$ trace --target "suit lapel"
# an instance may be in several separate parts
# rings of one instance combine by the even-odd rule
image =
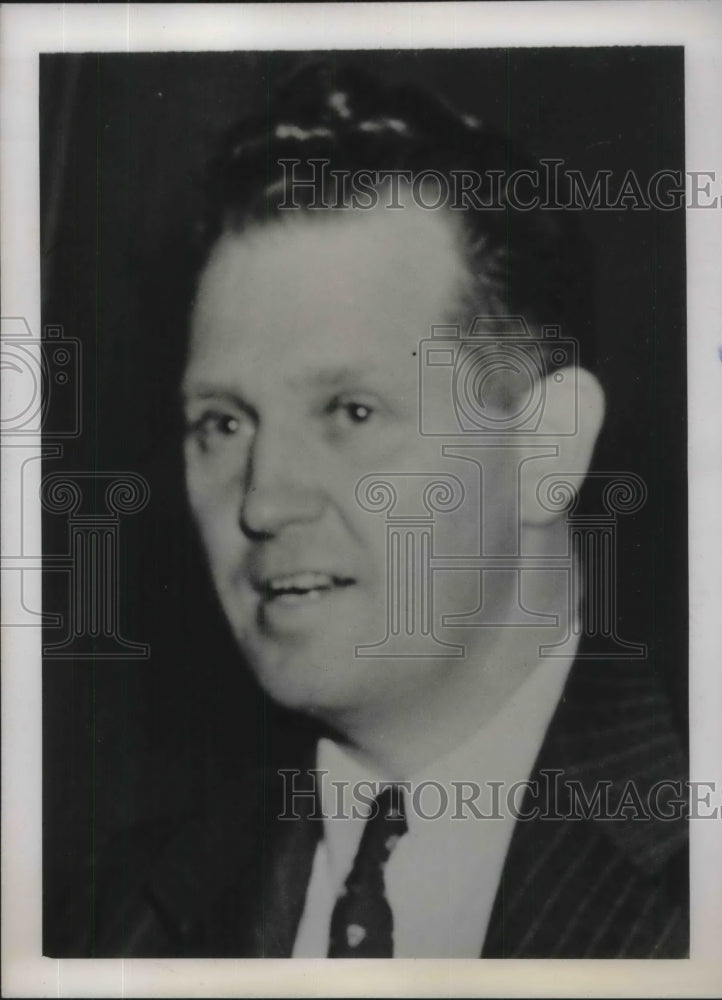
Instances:
[[[145,894],[151,909],[158,917],[171,943],[169,953],[200,957],[249,956],[253,954],[254,941],[248,930],[258,908],[262,906],[263,869],[259,859],[259,831],[264,831],[264,799],[257,781],[248,780],[242,783],[230,780],[214,792],[192,820],[183,824],[154,866]]]
[[[264,869],[263,896],[263,907],[254,924],[255,953],[260,957],[276,958],[291,957],[298,927],[301,918],[317,845],[323,831],[323,822],[312,794],[315,790],[312,779],[307,770],[301,770],[295,779],[295,787],[305,789],[309,794],[298,798],[293,811],[299,817],[281,820],[269,816],[269,828],[276,827],[277,832],[270,845]],[[275,816],[287,811],[287,805],[278,796],[279,811]]]
[[[668,705],[647,662],[576,660],[535,766],[532,780],[538,783],[539,797],[528,794],[522,810],[527,813],[536,805],[541,815],[517,822],[494,905],[482,957],[606,957],[685,953],[686,922],[677,884],[686,880],[682,870],[676,879],[664,868],[686,843],[686,825],[683,819],[639,818],[636,794],[643,806],[656,782],[685,780],[684,759]],[[579,799],[572,801],[574,792],[591,804],[592,818],[564,819],[570,812],[579,815]],[[661,807],[669,809],[674,790],[668,787],[659,796]],[[608,796],[607,815],[618,819],[603,818],[604,802],[595,808],[595,792]]]
[[[263,761],[241,766],[239,777],[225,782],[199,807],[194,818],[183,823],[156,860],[139,909],[153,923],[153,948],[157,954],[181,954],[191,957],[286,957],[291,955],[312,866],[316,845],[323,829],[313,793],[313,776],[309,772],[315,759],[315,735],[301,731],[301,738],[293,745],[301,750],[294,760],[293,789],[301,792],[292,803],[298,819],[279,820],[289,810],[281,774],[286,768],[288,734],[282,720],[269,726]]]

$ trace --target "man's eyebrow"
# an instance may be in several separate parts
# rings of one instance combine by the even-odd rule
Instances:
[[[221,401],[244,408],[248,405],[237,391],[220,386],[203,383],[190,384],[181,386],[179,395],[182,403],[186,403],[195,400],[211,400]]]

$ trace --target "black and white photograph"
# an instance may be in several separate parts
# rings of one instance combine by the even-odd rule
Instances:
[[[688,240],[696,219],[721,209],[722,165],[690,156],[690,63],[683,43],[483,44],[477,31],[469,44],[334,44],[173,46],[40,48],[37,55],[38,318],[3,308],[3,377],[17,380],[3,414],[3,463],[24,505],[5,527],[3,637],[37,635],[42,829],[40,955],[62,960],[387,959],[476,960],[479,968],[524,969],[519,960],[694,959],[690,835],[719,836],[722,784],[689,758],[699,698],[695,565],[698,502],[689,484],[698,461],[691,346],[696,313]],[[241,966],[232,995],[256,995]],[[722,350],[704,363],[720,383]],[[316,16],[350,5],[300,5]],[[320,995],[309,978],[298,995]],[[721,463],[709,454],[710,484]]]

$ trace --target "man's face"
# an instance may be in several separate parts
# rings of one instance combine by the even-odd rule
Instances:
[[[261,684],[279,703],[333,720],[401,700],[432,698],[435,685],[446,684],[463,665],[451,659],[359,659],[354,648],[382,640],[386,629],[387,559],[385,516],[363,510],[355,497],[356,484],[366,474],[451,471],[441,458],[439,442],[419,435],[418,349],[433,324],[451,320],[465,273],[452,224],[439,214],[409,207],[403,211],[349,212],[319,219],[305,215],[220,239],[202,276],[193,316],[189,358],[184,380],[187,422],[186,458],[188,491],[220,600],[236,638]],[[473,467],[461,461],[452,471],[470,476],[466,487],[476,516],[459,516],[445,533],[444,548],[462,554],[478,547],[478,492]],[[467,573],[439,574],[435,580],[435,615],[473,610],[478,599]],[[500,495],[508,487],[501,455],[497,472]]]

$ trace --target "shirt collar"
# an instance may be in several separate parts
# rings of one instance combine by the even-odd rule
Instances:
[[[495,782],[507,787],[528,779],[565,683],[572,661],[571,657],[542,660],[496,714],[461,744],[442,757],[423,767],[410,780],[411,789],[421,809],[412,808],[407,787],[406,810],[409,832],[414,838],[427,835],[438,824],[427,819],[440,805],[439,791],[428,785],[422,789],[422,783],[438,783],[447,791],[449,805],[444,817],[450,819],[455,812],[459,782],[473,782],[482,787],[479,807],[488,812]],[[324,840],[330,867],[340,882],[351,867],[373,799],[393,778],[329,738],[321,738],[317,748],[321,808],[324,816]],[[504,805],[505,797],[502,793],[497,800]]]

